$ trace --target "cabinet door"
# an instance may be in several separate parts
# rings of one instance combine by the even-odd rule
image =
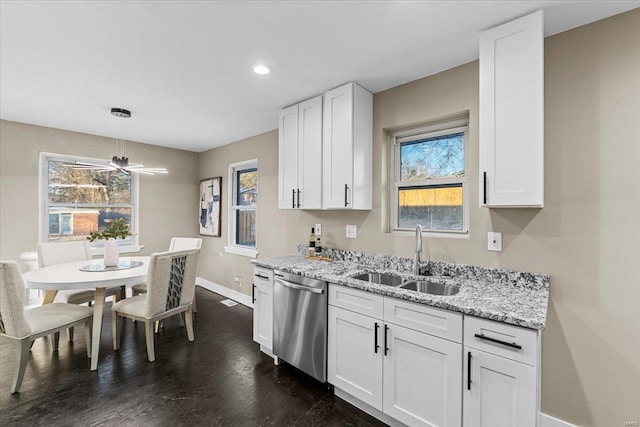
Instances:
[[[328,382],[378,410],[382,410],[382,344],[379,340],[382,328],[382,322],[376,319],[329,305],[328,318]],[[376,339],[379,347],[375,348]]]
[[[543,49],[543,12],[540,11],[484,32],[480,40],[480,127],[479,131],[480,157],[480,205],[491,207],[543,207],[544,173],[543,150],[544,146],[543,99],[544,84]]]
[[[299,104],[298,112],[299,116],[298,161],[299,166],[298,173],[298,184],[300,204],[299,208],[304,209],[322,209],[322,96],[319,96]]]
[[[462,345],[443,339],[387,323],[386,340],[389,350],[384,359],[384,413],[410,426],[460,426],[462,413]]]
[[[525,427],[535,427],[537,418],[536,409],[537,405],[536,396],[536,369],[530,366],[481,351],[465,347],[464,402],[464,427],[510,427],[514,426]],[[469,382],[469,372],[471,381]]]
[[[253,331],[253,340],[271,351],[273,347],[272,331],[273,329],[273,287],[255,280],[254,287],[254,294]]]
[[[323,207],[330,209],[350,209],[352,205],[353,173],[353,84],[351,83],[325,93],[324,97],[323,132]]]
[[[279,123],[279,158],[278,205],[279,209],[294,209],[297,205],[296,192],[298,188],[298,153],[299,123],[298,104],[284,109],[280,112]]]

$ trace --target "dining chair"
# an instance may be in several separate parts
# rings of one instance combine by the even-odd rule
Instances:
[[[89,242],[85,239],[71,241],[38,243],[37,248],[38,262],[40,267],[44,267],[52,265],[84,260],[92,260]],[[58,290],[55,301],[71,304],[78,304],[89,303],[89,306],[95,299],[95,289],[75,289],[73,290]],[[114,296],[116,301],[122,298],[123,288],[107,288],[105,296]],[[70,328],[67,332],[69,342],[73,341],[73,328]],[[52,301],[44,301],[45,304]]]
[[[169,251],[185,250],[190,249],[200,249],[202,245],[202,238],[174,237],[170,241]],[[132,291],[132,296],[143,294],[147,292],[147,284],[144,282],[136,284],[131,287]],[[193,304],[193,312],[197,312],[197,308],[195,295],[194,293]]]
[[[25,287],[21,272],[17,263],[13,261],[0,261],[0,338],[10,341],[18,347],[18,367],[11,388],[12,393],[18,392],[21,386],[29,356],[31,344],[37,338],[48,335],[53,335],[52,345],[53,351],[57,351],[60,331],[79,325],[84,323],[87,354],[90,358],[91,342],[91,331],[93,316],[93,309],[89,307],[63,303],[53,303],[25,310],[23,298]]]
[[[191,343],[194,339],[193,328],[192,304],[195,288],[195,281],[200,249],[179,250],[152,254],[147,275],[147,293],[139,295],[116,302],[112,307],[112,326],[113,346],[114,350],[118,350],[120,346],[122,326],[121,316],[145,323],[145,331],[147,354],[149,362],[155,361],[154,336],[153,326],[155,322],[185,312],[185,323],[188,339]]]

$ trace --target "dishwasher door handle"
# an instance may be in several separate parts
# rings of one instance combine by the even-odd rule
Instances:
[[[295,289],[309,292],[317,294],[321,294],[324,293],[324,289],[313,288],[302,285],[297,284],[280,279],[275,279],[275,282],[283,286]]]

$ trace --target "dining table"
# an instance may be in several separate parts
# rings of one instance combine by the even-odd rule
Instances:
[[[43,301],[43,305],[53,302],[58,291],[62,290],[95,289],[95,297],[93,323],[91,337],[91,371],[97,370],[100,341],[102,329],[106,289],[116,287],[123,287],[146,281],[150,257],[146,256],[121,257],[117,266],[113,267],[105,267],[102,259],[85,260],[53,265],[29,271],[23,274],[24,281],[27,288],[46,291]]]

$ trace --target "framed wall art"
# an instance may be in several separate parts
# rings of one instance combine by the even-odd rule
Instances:
[[[222,177],[216,177],[205,179],[200,181],[199,192],[199,203],[200,207],[199,226],[199,233],[202,235],[221,237],[221,191]]]

